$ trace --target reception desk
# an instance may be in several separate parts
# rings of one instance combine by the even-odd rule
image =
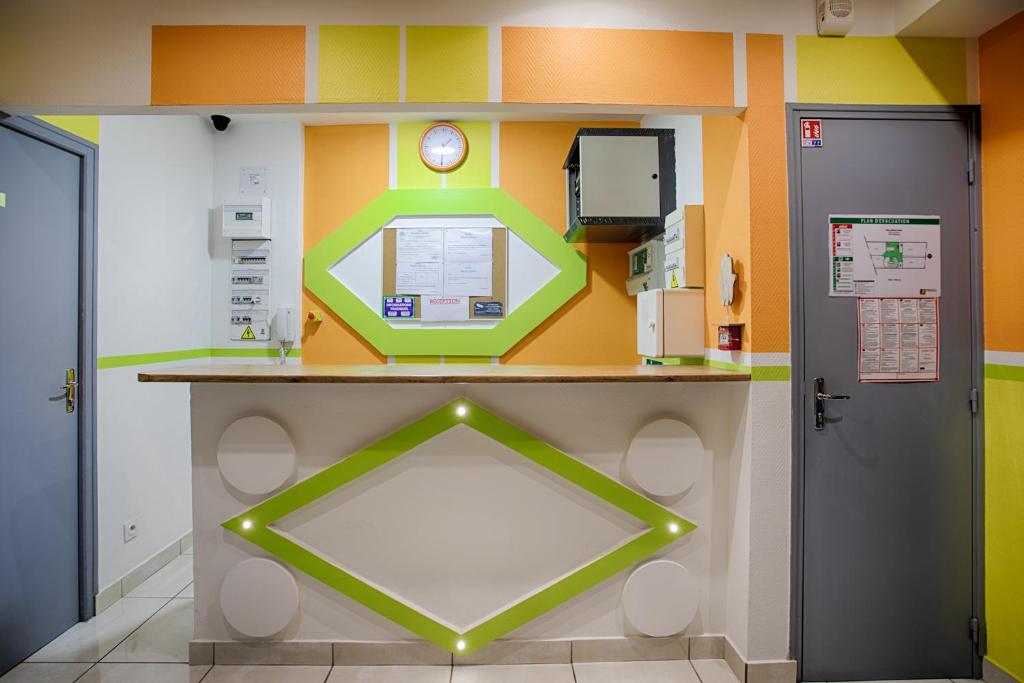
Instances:
[[[408,663],[548,662],[591,659],[724,658],[746,675],[753,604],[752,520],[765,514],[749,494],[751,376],[702,366],[573,366],[435,365],[340,366],[198,365],[140,374],[140,382],[191,382],[191,398],[196,621],[192,660],[240,663]],[[788,599],[757,617],[771,629],[788,629]],[[758,523],[788,525],[788,512],[775,511]],[[786,660],[784,651],[761,659]]]

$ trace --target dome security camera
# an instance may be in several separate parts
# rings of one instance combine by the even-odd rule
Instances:
[[[214,128],[218,131],[225,131],[228,127],[231,121],[230,117],[223,115],[218,114],[210,116]]]

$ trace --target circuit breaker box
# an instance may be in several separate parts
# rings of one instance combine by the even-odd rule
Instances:
[[[244,240],[234,239],[231,244],[230,285],[231,298],[230,339],[237,341],[269,341],[271,334],[271,303],[270,299],[271,247],[271,240]]]

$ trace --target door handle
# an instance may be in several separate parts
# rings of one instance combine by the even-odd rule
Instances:
[[[61,393],[55,396],[48,397],[50,401],[65,401],[66,412],[70,413],[74,412],[76,401],[76,391],[78,384],[76,377],[76,373],[74,368],[70,368],[66,370],[66,377],[65,384],[60,387]]]
[[[834,400],[848,400],[852,397],[848,395],[824,393],[824,377],[817,377],[813,379],[814,389],[815,427],[815,431],[823,431],[825,426],[825,421],[824,402]]]

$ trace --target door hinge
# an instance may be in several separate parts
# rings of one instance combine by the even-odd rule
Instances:
[[[969,621],[969,628],[972,641],[979,656],[984,656],[986,653],[985,639],[982,626],[978,617],[971,617]]]
[[[972,158],[967,160],[967,180],[969,185],[973,185],[975,182],[975,160]]]
[[[979,394],[977,388],[972,387],[969,391],[969,406],[972,414],[977,416],[979,405]]]

